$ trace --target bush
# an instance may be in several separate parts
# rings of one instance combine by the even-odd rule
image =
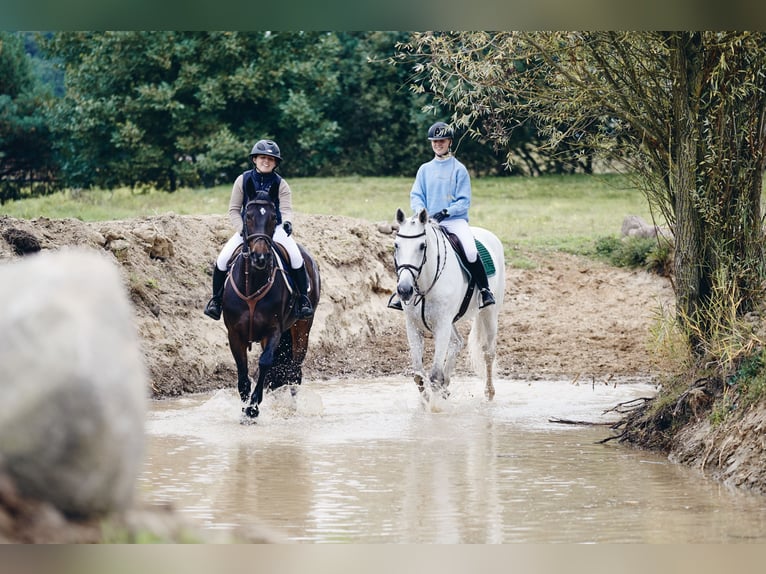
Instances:
[[[668,276],[672,267],[672,248],[669,242],[662,239],[630,237],[621,239],[616,236],[606,236],[597,239],[595,243],[595,253],[599,257],[618,267],[641,268],[657,273],[663,276]]]
[[[745,408],[762,400],[766,394],[766,359],[764,351],[762,350],[743,361],[738,370],[728,379],[727,384],[738,391],[739,406]]]

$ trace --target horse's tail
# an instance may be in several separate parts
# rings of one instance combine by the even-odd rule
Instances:
[[[480,377],[485,381],[491,381],[494,377],[497,337],[499,314],[503,305],[505,284],[505,277],[504,256],[502,244],[493,234],[482,230],[482,241],[491,251],[496,272],[488,279],[495,298],[496,303],[480,311],[474,318],[468,339],[468,355],[471,366],[476,375]]]

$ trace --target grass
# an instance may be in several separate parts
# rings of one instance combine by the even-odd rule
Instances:
[[[558,250],[593,255],[595,242],[602,236],[619,235],[624,215],[637,215],[651,222],[648,206],[640,192],[628,188],[627,179],[613,175],[574,175],[531,178],[509,177],[474,178],[471,223],[492,230],[500,237],[509,253],[521,250]],[[76,192],[69,191],[5,204],[0,207],[2,214],[18,218],[76,218],[87,221],[122,219],[173,212],[179,214],[226,214],[231,186],[226,185],[208,189],[183,189],[174,193],[156,192],[133,192],[127,188],[110,191],[91,190]],[[401,177],[344,177],[340,178],[287,178],[293,190],[294,209],[302,213],[339,215],[376,221],[392,221],[397,207],[409,214],[409,193],[413,179]]]

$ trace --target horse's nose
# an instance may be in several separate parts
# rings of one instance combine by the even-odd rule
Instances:
[[[405,285],[399,284],[397,287],[397,292],[401,300],[405,302],[409,301],[413,295],[413,287],[410,285]]]
[[[263,269],[266,265],[266,258],[265,254],[257,253],[254,258],[254,266],[259,269]]]

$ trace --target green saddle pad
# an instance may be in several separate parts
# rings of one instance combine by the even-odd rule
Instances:
[[[490,254],[486,247],[478,240],[474,240],[478,251],[478,254],[486,271],[487,276],[491,276],[495,275],[496,271],[494,263]]]

